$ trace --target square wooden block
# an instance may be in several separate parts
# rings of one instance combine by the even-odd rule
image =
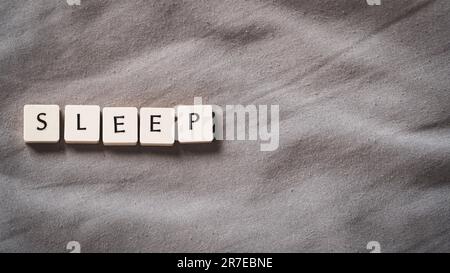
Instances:
[[[99,142],[100,138],[100,107],[96,105],[65,105],[64,126],[64,138],[66,143],[79,144],[94,144]]]
[[[145,108],[140,108],[140,144],[144,146],[169,146],[174,144],[175,136],[175,110],[172,108]]]
[[[103,137],[103,141],[104,145],[136,145],[138,138],[138,113],[136,107],[104,107],[102,113]]]
[[[213,113],[211,105],[181,105],[176,107],[177,115],[177,124],[178,132],[177,130],[178,141],[181,143],[203,143],[212,142],[214,137],[213,132]]]
[[[24,105],[24,141],[27,143],[55,143],[59,142],[60,136],[60,109],[58,105]]]

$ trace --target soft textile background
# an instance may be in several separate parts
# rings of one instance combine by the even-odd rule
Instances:
[[[67,241],[80,241],[83,252],[140,251],[273,251],[282,252],[327,251],[366,252],[367,241],[379,241],[384,252],[450,251],[450,0],[382,0],[382,6],[369,7],[364,0],[182,1],[81,1],[81,6],[70,6],[64,1],[49,0],[23,1],[1,0],[0,5],[0,251],[65,251]],[[172,148],[113,148],[100,146],[50,145],[25,145],[22,140],[23,104],[97,104],[101,106],[170,106],[193,103],[194,96],[203,96],[204,102],[218,104],[280,104],[280,148],[272,152],[260,152],[258,142],[226,142],[199,146],[177,145]]]

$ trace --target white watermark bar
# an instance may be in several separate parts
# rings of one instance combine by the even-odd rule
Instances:
[[[97,105],[66,105],[64,109],[64,141],[69,144],[95,144],[100,143],[102,135],[102,144],[110,146],[130,146],[139,144],[143,146],[173,146],[176,140],[181,143],[210,143],[214,141],[232,140],[247,141],[260,141],[260,151],[275,151],[279,145],[279,105],[227,105],[223,108],[217,105],[203,105],[201,97],[194,97],[194,105],[179,105],[173,108],[143,107],[139,109],[135,107],[106,107],[102,109]],[[30,104],[24,106],[24,142],[29,143],[56,143],[60,141],[60,107],[56,105]]]

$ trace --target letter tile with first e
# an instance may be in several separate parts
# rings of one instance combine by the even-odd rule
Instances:
[[[136,145],[138,140],[138,113],[136,107],[104,107],[102,112],[103,130],[103,141],[104,145]]]

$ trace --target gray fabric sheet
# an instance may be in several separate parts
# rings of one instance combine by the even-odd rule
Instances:
[[[0,252],[65,252],[68,241],[79,241],[82,252],[180,252],[189,251],[212,252],[246,251],[251,252],[367,252],[368,241],[378,241],[383,252],[421,252],[450,251],[450,59],[450,0],[382,0],[382,6],[368,6],[364,0],[185,1],[81,1],[80,7],[56,0],[18,1],[1,0],[0,5],[0,146]],[[192,104],[194,96],[201,96],[206,104],[280,104],[280,148],[272,152],[261,152],[258,141],[227,141],[206,145],[176,145],[172,148],[106,147],[99,145],[24,145],[22,107],[28,104],[95,104],[102,106],[153,106],[170,107],[180,104]]]

